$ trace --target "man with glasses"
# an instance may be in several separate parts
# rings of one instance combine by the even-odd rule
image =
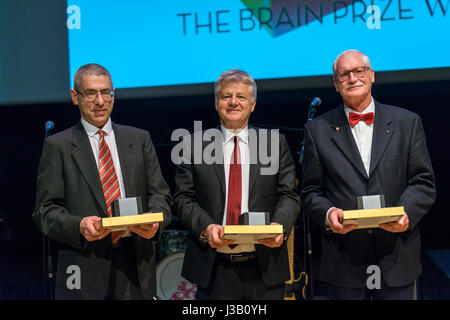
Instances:
[[[309,122],[305,129],[305,145],[302,190],[304,208],[311,218],[322,227],[322,243],[319,276],[328,286],[328,296],[333,299],[412,299],[414,295],[414,283],[421,271],[420,256],[420,236],[418,224],[435,200],[435,180],[426,144],[425,136],[420,117],[416,114],[401,108],[382,104],[374,100],[370,89],[375,80],[375,75],[367,55],[355,50],[349,50],[340,54],[333,64],[334,84],[343,100],[343,105]],[[386,207],[403,206],[405,212],[399,221],[382,224],[377,228],[357,229],[355,225],[343,225],[343,210],[358,209],[357,196],[384,195]]]
[[[152,299],[156,294],[154,242],[170,222],[172,201],[169,188],[162,175],[154,146],[147,131],[113,123],[110,117],[114,103],[114,90],[110,73],[103,67],[97,64],[88,64],[79,68],[75,75],[74,88],[70,91],[73,103],[80,109],[81,120],[77,125],[45,139],[38,173],[36,206],[32,216],[41,231],[55,242],[57,254],[57,267],[55,295],[57,299]],[[128,231],[116,232],[101,228],[101,218],[111,216],[111,205],[116,198],[141,197],[144,212],[163,212],[165,222],[128,227]]]

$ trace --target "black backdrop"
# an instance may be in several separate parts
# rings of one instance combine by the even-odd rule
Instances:
[[[0,149],[2,153],[0,160],[1,179],[0,200],[0,247],[1,251],[0,262],[0,298],[42,299],[42,237],[31,218],[35,200],[36,173],[44,137],[44,125],[47,120],[55,121],[54,133],[65,129],[79,121],[79,110],[70,103],[4,106],[0,108],[1,127],[0,125]],[[419,114],[422,118],[426,133],[428,146],[436,176],[437,194],[437,201],[428,214],[420,223],[422,233],[423,249],[450,249],[449,214],[450,201],[448,157],[448,120],[450,116],[450,81],[439,82],[405,83],[379,85],[375,84],[373,90],[374,97],[380,102],[404,107]],[[163,173],[172,190],[174,186],[174,167],[170,159],[172,145],[170,139],[173,129],[185,128],[192,132],[194,120],[203,120],[203,128],[216,126],[218,122],[212,95],[167,98],[126,100],[121,98],[118,91],[112,116],[113,121],[149,130],[156,147]],[[332,87],[327,88],[286,91],[259,92],[256,109],[251,118],[252,123],[263,126],[279,126],[295,128],[303,128],[307,115],[309,102],[316,96],[321,97],[323,103],[318,109],[316,116],[340,104],[340,98]],[[281,131],[286,134],[295,160],[302,138],[301,131]],[[302,247],[296,254],[296,264],[302,264]],[[171,228],[179,229],[183,228],[175,218]],[[317,247],[314,251],[315,258],[319,254]],[[296,234],[297,239],[302,239],[302,234]]]

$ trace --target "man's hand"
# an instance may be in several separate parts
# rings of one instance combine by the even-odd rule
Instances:
[[[148,240],[149,239],[153,238],[158,230],[159,226],[159,223],[153,223],[151,224],[144,224],[132,226],[127,227],[127,230],[137,234],[142,237]]]
[[[334,208],[332,209],[331,209],[328,215],[329,225],[330,223],[330,229],[335,233],[341,234],[345,234],[357,228],[357,225],[345,225],[347,226],[342,225],[343,219],[343,210],[339,208]]]
[[[107,228],[103,229],[101,227],[101,218],[97,216],[89,216],[84,218],[83,218],[80,223],[80,232],[88,242],[104,239],[102,238],[106,237],[111,231],[111,230]]]
[[[281,234],[274,238],[266,238],[258,240],[258,243],[266,246],[272,248],[280,247],[283,243],[284,239],[284,234]],[[279,225],[279,223],[273,222],[272,221],[271,225]]]
[[[215,224],[209,224],[204,233],[205,236],[208,240],[209,245],[213,248],[221,248],[227,246],[231,244],[235,244],[233,240],[228,240],[222,239],[222,238],[224,234],[223,226]]]
[[[403,232],[407,230],[409,226],[409,221],[408,216],[405,212],[404,215],[401,217],[399,221],[390,222],[388,223],[384,223],[379,225],[380,228],[386,231],[395,233],[402,232]]]

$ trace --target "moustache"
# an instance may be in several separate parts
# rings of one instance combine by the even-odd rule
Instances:
[[[347,90],[358,87],[363,86],[363,85],[362,83],[358,83],[356,84],[350,85],[346,87]]]

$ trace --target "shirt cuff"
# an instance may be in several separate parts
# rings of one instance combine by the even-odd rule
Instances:
[[[328,218],[329,214],[332,209],[336,208],[337,207],[333,207],[329,208],[326,214],[325,225],[328,229],[330,226],[329,220]]]

